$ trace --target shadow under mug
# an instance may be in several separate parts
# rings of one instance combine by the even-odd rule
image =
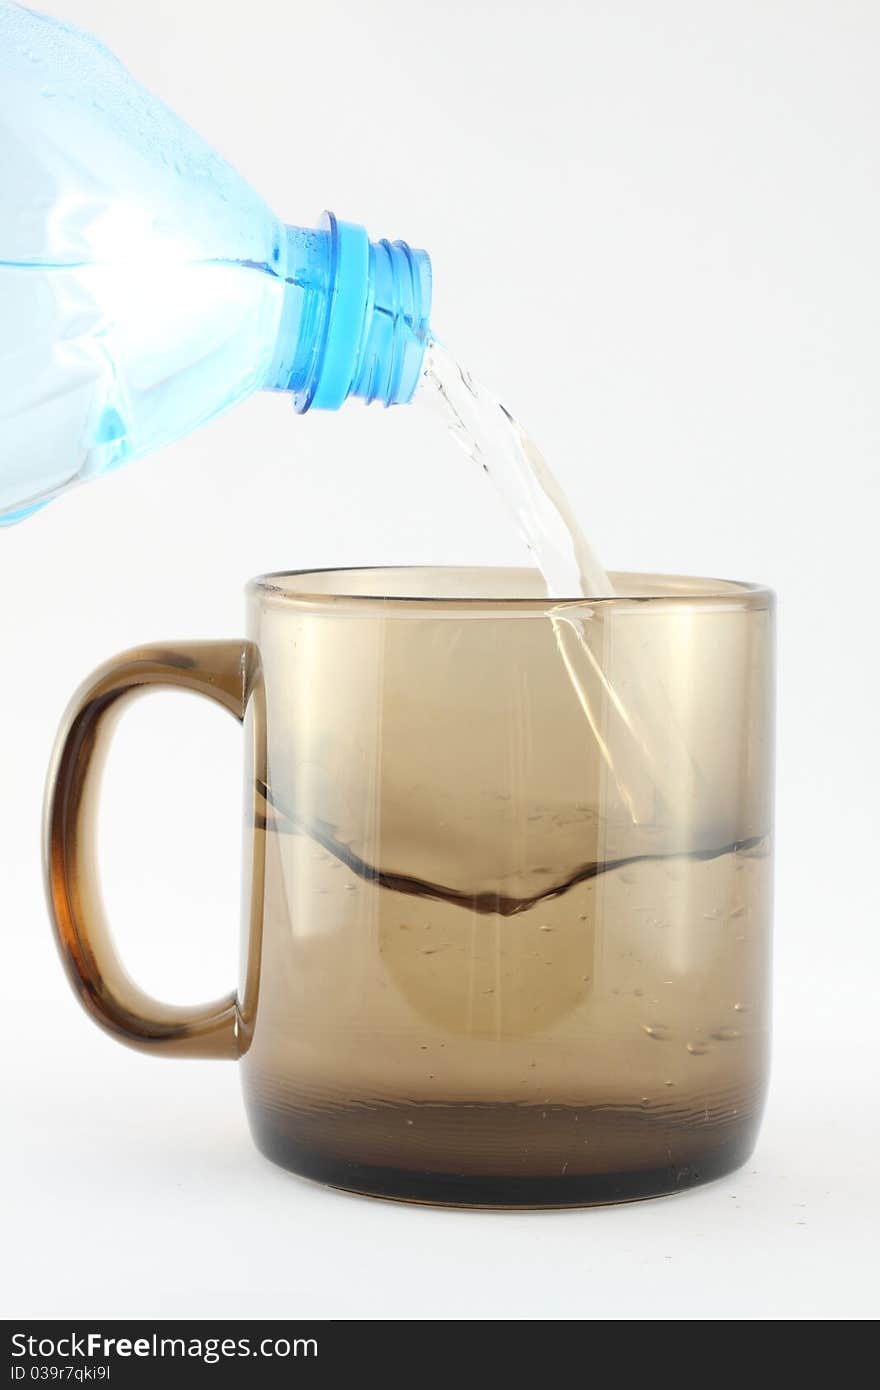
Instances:
[[[249,584],[246,640],[162,644],[130,651],[100,668],[73,698],[59,735],[47,793],[45,847],[49,904],[67,973],[87,1012],[118,1040],[160,1055],[241,1059],[246,1105],[255,1141],[266,1156],[302,1175],[368,1194],[457,1205],[558,1206],[617,1201],[671,1192],[728,1173],[751,1153],[763,1104],[768,1064],[773,774],[773,597],[765,588],[714,580],[617,574],[615,599],[548,601],[532,570],[364,569],[271,575]],[[93,836],[101,759],[115,718],[132,695],[168,685],[211,697],[245,724],[246,899],[241,978],[236,993],[193,1009],[161,1004],[139,990],[116,955],[101,907]]]

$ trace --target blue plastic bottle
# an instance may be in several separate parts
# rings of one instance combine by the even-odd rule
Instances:
[[[391,404],[408,401],[417,385],[428,333],[432,278],[428,256],[399,242],[370,242],[364,229],[326,216],[316,231],[284,226],[242,179],[160,101],[142,89],[107,49],[90,36],[63,23],[0,0],[0,524],[16,521],[68,487],[159,448],[260,388],[288,391],[297,410],[338,407],[350,395]]]

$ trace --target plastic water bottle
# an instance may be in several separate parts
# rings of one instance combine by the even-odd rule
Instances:
[[[389,404],[409,401],[418,382],[428,334],[432,276],[427,255],[400,242],[371,242],[363,228],[326,215],[316,230],[282,224],[242,178],[156,98],[142,89],[104,46],[71,26],[0,0],[0,523],[16,522],[65,489],[176,439],[259,388],[290,392],[296,410],[337,408],[350,395]]]

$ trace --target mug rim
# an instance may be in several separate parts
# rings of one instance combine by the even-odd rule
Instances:
[[[499,611],[548,613],[561,607],[645,607],[692,606],[746,610],[773,609],[776,595],[769,587],[758,583],[687,575],[624,571],[610,571],[610,578],[626,588],[626,592],[604,597],[505,596],[488,593],[446,594],[391,592],[353,592],[342,576],[392,575],[399,579],[407,575],[523,576],[524,582],[534,585],[539,574],[535,568],[517,566],[418,565],[350,565],[273,571],[254,577],[246,585],[246,594],[263,602],[312,606],[397,607],[422,611],[428,608]],[[330,581],[323,586],[315,582],[319,577]]]

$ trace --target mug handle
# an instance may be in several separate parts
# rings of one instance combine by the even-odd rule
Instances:
[[[44,862],[49,909],[66,972],[76,994],[94,1021],[119,1040],[142,1051],[179,1057],[238,1058],[247,1047],[236,992],[212,1002],[191,1008],[161,1003],[143,992],[128,975],[112,942],[101,902],[94,843],[102,766],[116,720],[129,700],[156,687],[189,690],[215,701],[242,723],[258,661],[252,643],[242,640],[175,643],[133,649],[104,664],[76,692],[63,718],[50,767],[44,814]]]

